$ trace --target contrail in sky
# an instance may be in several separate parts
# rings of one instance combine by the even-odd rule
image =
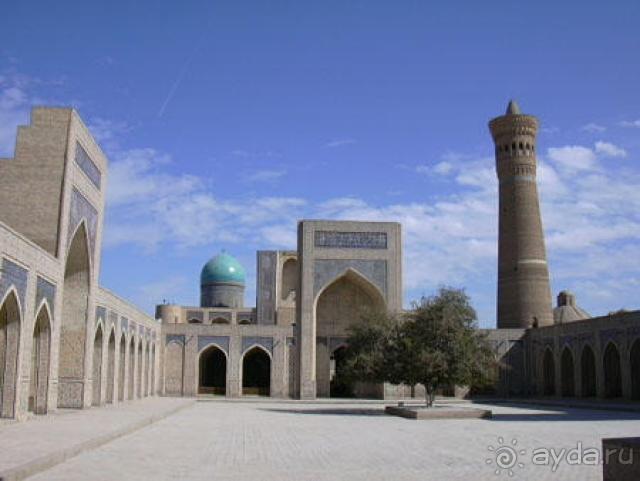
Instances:
[[[205,37],[204,32],[201,37],[194,47],[191,53],[183,65],[177,77],[160,108],[157,115],[158,119],[162,117],[167,107],[181,83],[184,77],[196,54],[203,42]]]

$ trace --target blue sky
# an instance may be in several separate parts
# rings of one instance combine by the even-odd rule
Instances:
[[[579,304],[595,315],[621,308],[637,308],[640,288],[640,61],[640,3],[633,1],[599,2],[508,1],[360,2],[241,2],[9,2],[0,20],[0,155],[12,156],[16,125],[26,123],[32,104],[75,105],[112,161],[101,282],[150,311],[163,299],[194,305],[198,302],[198,275],[204,262],[223,248],[242,260],[248,272],[247,304],[254,305],[256,249],[295,248],[296,220],[302,218],[392,220],[404,223],[405,302],[433,292],[440,284],[467,287],[484,327],[495,324],[496,236],[496,185],[487,120],[504,112],[508,98],[516,98],[525,112],[539,116],[543,127],[539,137],[540,187],[554,295],[564,287],[576,292]]]

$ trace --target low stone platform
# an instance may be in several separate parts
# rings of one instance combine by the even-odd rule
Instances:
[[[430,408],[422,406],[408,406],[387,406],[384,412],[390,415],[398,416],[409,419],[422,420],[451,419],[485,419],[492,418],[492,411],[483,409],[436,405]]]
[[[128,401],[118,405],[93,408],[82,410],[63,409],[46,416],[36,416],[23,422],[16,422],[0,425],[0,481],[14,481],[21,480],[52,467],[87,450],[95,448],[149,425],[193,404],[194,399],[153,397],[140,400]]]

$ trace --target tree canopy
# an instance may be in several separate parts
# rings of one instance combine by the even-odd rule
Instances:
[[[344,372],[353,380],[424,386],[427,405],[432,407],[437,389],[446,386],[481,384],[490,382],[491,367],[495,363],[493,354],[483,335],[477,329],[476,314],[464,290],[442,287],[435,296],[425,297],[413,304],[410,310],[400,313],[377,312],[366,315],[350,327]]]

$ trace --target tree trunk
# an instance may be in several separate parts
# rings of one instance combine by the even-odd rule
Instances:
[[[435,396],[435,390],[431,389],[425,387],[425,395],[426,407],[429,408],[433,407]]]

